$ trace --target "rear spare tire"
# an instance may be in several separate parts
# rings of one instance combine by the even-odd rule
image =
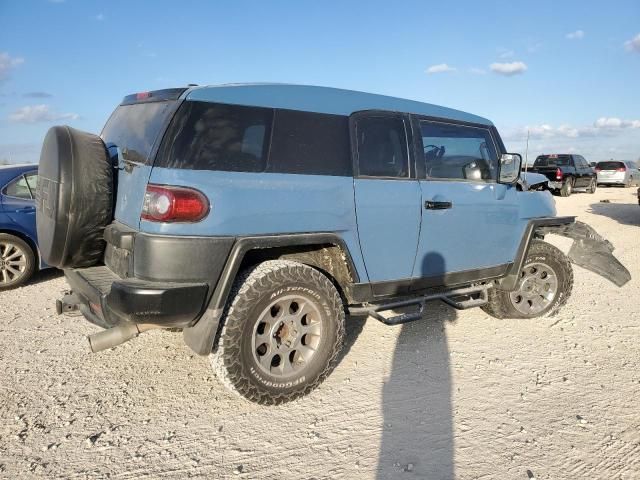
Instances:
[[[66,126],[55,126],[48,131],[43,144],[38,172],[39,178],[37,189],[37,229],[40,252],[45,262],[58,268],[81,268],[91,266],[102,259],[105,246],[103,235],[104,228],[111,222],[113,213],[113,169],[106,146],[98,136]]]

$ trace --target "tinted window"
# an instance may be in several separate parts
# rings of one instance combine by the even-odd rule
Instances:
[[[571,155],[544,155],[542,156],[538,156],[534,162],[534,166],[549,166],[553,167],[560,166],[571,166]]]
[[[173,102],[154,102],[141,104],[121,105],[115,110],[102,131],[102,137],[108,147],[118,146],[124,159],[142,163],[147,163],[153,146],[157,139],[168,116],[172,110]]]
[[[488,129],[425,121],[421,121],[420,126],[424,151],[424,158],[427,177],[433,178],[475,180],[497,180],[498,166],[498,156],[490,133]]]
[[[405,178],[409,176],[407,142],[404,122],[402,118],[386,116],[372,116],[359,118],[356,123],[357,148],[358,154],[359,174],[364,176],[393,177]]]
[[[625,166],[623,162],[619,161],[605,161],[603,162],[598,162],[597,167],[598,168],[602,170],[616,170],[619,168],[624,168]]]
[[[181,106],[166,134],[156,162],[159,167],[204,170],[259,172],[265,171],[273,112],[273,109],[188,101]]]
[[[351,162],[348,117],[343,116],[284,110],[276,110],[269,161],[268,172],[347,176],[352,174]]]
[[[17,178],[7,185],[3,193],[8,196],[25,199],[33,199],[35,194],[35,190],[37,183],[37,174],[31,173]]]

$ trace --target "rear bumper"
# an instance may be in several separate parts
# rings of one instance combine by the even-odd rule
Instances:
[[[73,293],[60,300],[59,311],[78,308],[90,322],[106,328],[126,323],[148,324],[166,328],[189,326],[197,319],[204,309],[209,287],[205,282],[183,283],[155,282],[133,279],[122,279],[105,266],[97,266],[84,269],[65,270],[65,275]]]

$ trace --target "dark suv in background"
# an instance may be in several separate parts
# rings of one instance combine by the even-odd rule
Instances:
[[[533,165],[528,171],[545,175],[549,180],[549,188],[556,193],[564,197],[571,195],[575,188],[584,189],[589,193],[595,193],[597,185],[597,179],[596,174],[591,166],[581,155],[569,154],[550,154],[548,155],[541,155],[537,157]]]

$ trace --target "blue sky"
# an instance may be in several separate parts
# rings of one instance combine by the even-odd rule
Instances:
[[[577,152],[594,161],[606,158],[636,159],[640,158],[640,6],[638,0],[599,2],[576,1],[496,2],[358,1],[184,1],[0,0],[0,158],[15,162],[38,161],[41,141],[50,125],[63,123],[97,133],[124,94],[192,83],[205,84],[264,81],[324,85],[392,95],[448,106],[488,117],[497,125],[509,149],[524,154],[526,131],[531,131],[529,158],[543,152]]]

